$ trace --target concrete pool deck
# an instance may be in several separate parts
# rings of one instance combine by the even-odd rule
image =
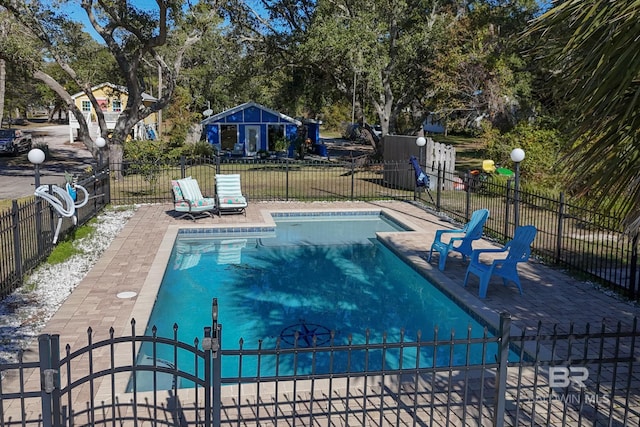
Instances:
[[[597,329],[603,321],[612,329],[620,321],[627,331],[640,310],[635,304],[624,301],[592,285],[573,278],[559,270],[533,260],[519,268],[524,295],[520,295],[515,285],[504,287],[499,279],[492,279],[486,299],[478,298],[478,282],[474,276],[467,288],[462,286],[467,265],[456,255],[451,255],[444,273],[437,269],[437,253],[430,264],[425,261],[437,229],[459,227],[409,203],[396,202],[276,203],[250,203],[246,215],[226,215],[194,221],[175,219],[171,204],[141,205],[99,260],[47,324],[43,333],[59,334],[62,347],[69,345],[72,351],[86,346],[90,326],[92,343],[108,338],[113,327],[115,337],[131,335],[132,319],[137,320],[136,333],[141,334],[144,330],[177,233],[180,228],[259,226],[268,224],[270,220],[268,213],[274,211],[293,211],[384,210],[413,228],[415,232],[383,233],[380,237],[392,250],[413,264],[414,268],[438,284],[447,293],[453,295],[479,316],[495,326],[501,312],[510,312],[514,328],[535,330],[541,320],[546,331],[551,331],[555,323],[559,333],[568,331],[573,321],[578,332],[589,322]],[[482,240],[476,247],[496,247],[490,241]],[[118,298],[123,291],[137,294],[132,298]],[[210,300],[202,303],[210,306]]]

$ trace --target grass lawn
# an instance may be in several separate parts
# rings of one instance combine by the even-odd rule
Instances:
[[[483,159],[485,161],[484,150],[484,145],[480,139],[476,137],[463,136],[457,135],[430,135],[436,142],[443,143],[447,145],[452,145],[456,150],[456,171],[465,172],[469,170],[481,168]],[[321,137],[328,139],[338,139],[342,138],[341,132],[332,130],[321,129]]]

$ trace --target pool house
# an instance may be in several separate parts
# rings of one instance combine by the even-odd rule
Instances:
[[[203,119],[202,124],[207,141],[215,147],[216,151],[230,155],[244,157],[254,156],[259,152],[272,152],[283,151],[287,149],[290,141],[295,139],[302,122],[286,115],[254,102],[248,102]],[[277,143],[284,140],[285,144],[284,148]]]

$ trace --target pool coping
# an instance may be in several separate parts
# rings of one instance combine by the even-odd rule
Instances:
[[[169,225],[164,235],[152,264],[149,272],[137,296],[132,312],[132,317],[145,324],[145,329],[156,299],[157,294],[166,271],[174,244],[179,235],[191,235],[190,231],[196,234],[202,233],[209,234],[205,230],[217,230],[206,237],[224,237],[228,234],[235,233],[243,233],[250,234],[273,230],[277,227],[274,218],[274,214],[289,217],[298,216],[302,217],[320,214],[328,216],[329,211],[293,209],[294,210],[270,209],[261,209],[263,223],[245,224],[241,226],[227,225],[213,225],[205,227],[198,224],[175,224]],[[334,209],[330,211],[338,216],[345,216],[366,213],[372,213],[383,214],[392,218],[404,226],[412,229],[400,233],[411,232],[417,230],[417,225],[397,218],[389,210],[382,209]]]
[[[407,265],[427,280],[475,320],[488,329],[491,334],[498,336],[500,325],[500,315],[467,292],[461,293],[456,291],[460,286],[426,261],[420,254],[399,250],[398,245],[394,244],[394,237],[407,233],[420,233],[420,226],[409,219],[387,209],[341,209],[321,210],[295,209],[289,210],[275,209],[261,209],[262,223],[248,223],[241,226],[229,225],[213,225],[204,227],[198,224],[172,224],[167,228],[150,270],[136,300],[132,312],[132,317],[143,323],[146,330],[153,307],[170,259],[174,244],[179,236],[194,237],[190,234],[207,234],[206,238],[224,238],[228,233],[243,236],[275,229],[277,225],[274,218],[281,217],[336,216],[345,217],[366,214],[386,216],[408,229],[404,231],[376,232],[377,239]],[[525,354],[532,358],[536,351],[535,344],[527,342],[524,349]],[[519,336],[523,331],[512,323],[510,332],[512,336]],[[537,351],[543,355],[552,354],[548,349],[538,347]],[[208,234],[205,230],[215,230]]]

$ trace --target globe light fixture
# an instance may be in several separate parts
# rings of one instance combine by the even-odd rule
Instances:
[[[39,166],[43,163],[45,159],[45,155],[44,151],[38,148],[34,148],[29,151],[28,156],[28,160],[34,165],[35,181],[35,185],[37,189],[40,185],[40,175]]]
[[[516,148],[511,151],[510,156],[515,165],[514,206],[514,220],[515,228],[519,227],[519,199],[520,163],[525,159],[525,153],[523,149],[519,148]]]
[[[103,161],[102,160],[102,150],[106,145],[106,139],[101,136],[99,136],[95,141],[95,143],[98,148],[98,167],[102,166]]]
[[[419,148],[419,164],[423,166],[423,156],[424,146],[426,145],[427,141],[425,137],[420,136],[415,140],[416,144]]]
[[[525,157],[525,153],[523,149],[519,148],[516,148],[511,151],[510,155],[511,159],[516,165],[524,160]]]

